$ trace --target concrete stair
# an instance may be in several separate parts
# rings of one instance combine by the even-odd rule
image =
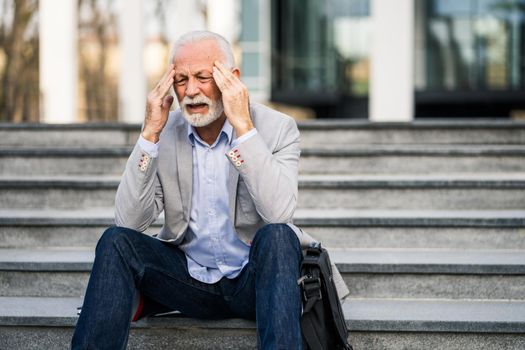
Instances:
[[[525,201],[525,173],[486,174],[426,175],[408,176],[402,175],[302,175],[299,180],[299,208],[329,209],[333,208],[354,209],[371,209],[380,207],[386,209],[460,209],[464,208],[489,209],[520,209]],[[0,196],[5,199],[0,203],[0,209],[16,208],[27,209],[45,208],[56,209],[80,209],[88,207],[109,207],[114,205],[114,200],[120,177],[97,176],[39,177],[0,177]]]
[[[416,145],[434,145],[453,144],[476,145],[508,145],[525,144],[525,122],[498,120],[469,120],[416,121],[409,124],[403,123],[370,123],[366,121],[346,120],[317,120],[300,123],[302,148],[318,148],[333,149],[348,145],[379,145],[383,144]],[[0,147],[59,147],[64,148],[79,147],[97,148],[107,146],[125,146],[134,145],[141,129],[138,125],[122,124],[90,124],[86,125],[78,124],[69,125],[21,124],[0,124],[3,136],[0,142]]]
[[[525,319],[525,303],[509,301],[458,301],[436,300],[398,300],[368,299],[346,301],[343,306],[354,347],[358,349],[477,349],[490,347],[501,349],[523,349],[525,342],[522,336]],[[68,347],[76,320],[76,307],[81,302],[81,298],[54,298],[0,297],[0,329],[4,335],[0,340],[1,348],[46,349],[64,349]],[[253,322],[241,320],[207,321],[190,319],[174,315],[170,317],[155,317],[140,321],[132,325],[128,349],[174,348],[179,349],[210,349],[210,343],[221,349],[255,349],[255,326]],[[500,331],[497,335],[493,333],[496,329]]]
[[[293,221],[328,247],[349,248],[432,248],[455,249],[459,247],[479,250],[488,249],[525,249],[525,210],[461,211],[381,210],[323,210],[301,209],[297,210]],[[79,210],[0,210],[0,248],[16,248],[85,247],[94,249],[96,243],[105,228],[113,224],[113,208],[92,208]],[[163,220],[162,214],[147,232],[152,234],[158,232]]]
[[[327,146],[303,149],[301,154],[300,169],[302,173],[317,174],[426,174],[484,173],[521,172],[525,166],[522,161],[525,152],[525,148],[521,145],[503,145],[423,144],[392,144],[382,145],[366,144],[364,145],[345,145],[332,148],[326,148]]]
[[[323,144],[301,150],[300,172],[306,174],[433,174],[525,172],[525,165],[522,160],[525,155],[525,145],[470,145],[456,144],[452,145],[430,144],[391,144],[383,145],[365,144],[337,145],[331,148]],[[0,173],[4,176],[18,176],[22,174],[37,174],[41,176],[94,175],[109,175],[120,176],[133,146],[123,145],[100,147],[89,147],[76,144],[59,147],[55,143],[50,147],[38,144],[32,147],[25,145],[11,145],[3,147],[0,157]]]
[[[338,267],[349,287],[351,298],[423,298],[524,300],[525,296],[525,254],[519,250],[487,250],[473,251],[414,249],[353,249],[335,250],[331,252],[332,259]],[[82,295],[85,289],[94,257],[93,249],[56,249],[10,249],[0,249],[0,294],[6,296],[32,297],[36,296],[69,297]]]
[[[453,120],[434,121],[430,120],[418,121],[409,124],[403,123],[380,123],[376,124],[365,121],[346,120],[342,121],[316,120],[301,125],[301,143],[304,148],[318,147],[329,148],[340,147],[346,145],[379,145],[383,144],[414,145],[439,145],[448,144],[485,145],[489,144],[498,145],[525,144],[525,137],[523,130],[525,123],[521,122],[510,122],[503,120]]]
[[[524,349],[525,342],[525,123],[481,120],[477,121],[424,121],[411,124],[374,124],[352,121],[314,121],[301,124],[302,142],[299,208],[294,221],[330,248],[332,258],[341,271],[351,293],[344,305],[350,339],[357,349]],[[80,306],[92,263],[94,246],[104,229],[113,223],[114,194],[128,155],[139,133],[137,125],[0,125],[0,349],[67,349],[76,319],[76,307]],[[133,325],[129,348],[182,348],[209,349],[211,344],[220,344],[221,349],[242,349],[255,347],[254,323],[240,320],[204,321],[173,315],[148,319]],[[147,233],[155,233],[164,222],[161,216]]]

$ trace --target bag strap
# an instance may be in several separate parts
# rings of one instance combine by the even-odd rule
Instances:
[[[347,339],[348,331],[344,318],[344,313],[341,306],[332,277],[333,275],[331,267],[331,263],[328,254],[324,249],[320,247],[319,249],[323,250],[323,258],[319,259],[319,267],[323,275],[329,277],[326,282],[331,284],[333,288],[326,288],[327,294],[324,296],[328,299],[331,309],[332,307],[331,314],[335,316],[337,314],[341,315],[341,318],[335,317],[333,318],[334,324],[343,346],[347,350],[351,350],[352,346],[349,344]]]
[[[302,314],[304,315],[301,318],[301,325],[303,337],[308,345],[308,349],[313,350],[325,350],[319,340],[319,335],[317,335],[318,330],[317,329],[312,318],[313,315],[310,312]]]
[[[310,269],[298,282],[300,283],[303,291],[303,296],[305,303],[303,309],[303,314],[301,318],[301,325],[303,336],[310,350],[325,350],[319,340],[318,330],[313,319],[315,313],[313,309],[319,309],[320,314],[323,314],[323,310],[324,306],[320,303],[316,302],[322,299],[321,288],[321,281],[318,275],[318,271]]]
[[[301,319],[301,326],[303,337],[310,350],[325,350],[320,342],[319,337],[318,330],[315,323],[315,315],[314,308],[321,314],[324,314],[323,305],[316,302],[322,299],[322,289],[320,276],[320,272],[318,264],[319,255],[317,251],[313,251],[313,249],[308,249],[301,265],[302,276],[297,282],[301,287],[304,304],[303,305],[303,313]]]
[[[310,311],[315,302],[322,299],[321,285],[321,281],[319,277],[308,274],[303,276],[298,280],[298,284],[300,284],[303,292],[303,297],[305,304],[303,308],[303,312],[305,313]]]

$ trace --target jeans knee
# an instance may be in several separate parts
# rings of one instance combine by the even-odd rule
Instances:
[[[130,233],[129,231],[134,231],[123,227],[114,226],[106,229],[100,238],[97,244],[96,251],[98,252],[101,250],[113,249],[116,243],[124,237],[129,237]]]
[[[291,250],[299,252],[301,251],[299,240],[297,236],[293,230],[286,224],[267,224],[257,231],[254,242],[258,241],[259,245],[265,246],[265,248],[273,251],[278,250]]]
[[[272,276],[281,281],[287,285],[291,284],[297,286],[296,281],[298,277],[300,264],[302,257],[302,253],[298,237],[292,229],[286,224],[269,224],[257,231],[250,253],[250,258],[259,276],[264,279],[275,281]]]

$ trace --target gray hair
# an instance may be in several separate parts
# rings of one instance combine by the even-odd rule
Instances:
[[[169,58],[168,64],[172,63],[175,56],[176,52],[180,47],[190,43],[195,43],[208,40],[212,40],[216,42],[226,61],[225,63],[231,68],[235,67],[235,62],[231,46],[229,42],[222,36],[216,33],[208,31],[191,31],[182,35],[174,44],[171,51]]]

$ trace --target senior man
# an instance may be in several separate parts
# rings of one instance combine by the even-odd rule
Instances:
[[[116,195],[116,226],[105,231],[97,245],[95,259],[81,312],[72,341],[72,349],[122,349],[126,347],[131,320],[140,313],[145,300],[151,304],[192,317],[205,319],[240,318],[255,320],[257,325],[257,344],[260,349],[302,349],[300,324],[301,298],[297,282],[302,255],[300,247],[312,239],[290,224],[296,207],[298,191],[299,132],[292,118],[256,103],[250,103],[247,89],[240,80],[240,70],[235,66],[231,47],[224,38],[215,33],[198,31],[185,34],[174,44],[168,70],[148,96],[146,115],[141,135],[129,159]],[[159,234],[153,237],[142,233],[155,221],[162,211],[166,220]],[[167,93],[173,87],[181,108],[169,113],[174,98]]]

